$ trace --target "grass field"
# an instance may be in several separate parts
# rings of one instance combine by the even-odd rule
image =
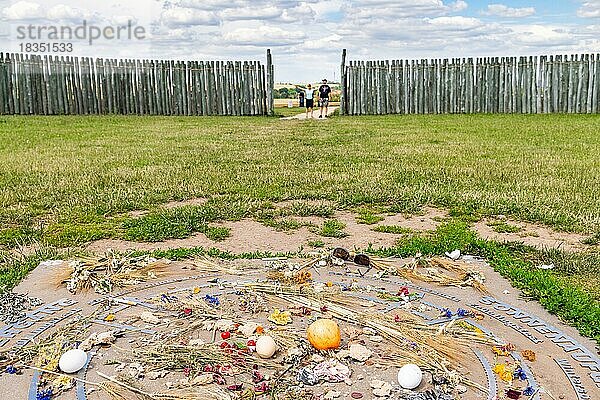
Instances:
[[[112,217],[131,210],[147,209],[170,200],[219,196],[213,202],[234,205],[224,212],[235,218],[236,210],[260,207],[259,202],[289,199],[329,199],[344,207],[361,204],[385,204],[392,211],[412,212],[427,204],[453,209],[454,214],[480,215],[503,214],[527,221],[541,222],[561,230],[596,233],[600,224],[600,118],[595,116],[542,115],[538,116],[432,116],[336,118],[327,122],[285,121],[268,118],[11,117],[0,118],[0,221],[4,227],[0,234],[0,243],[10,247],[29,238],[62,237],[60,245],[78,244],[78,228],[84,227],[93,238],[115,235],[122,222]]]
[[[40,259],[57,249],[109,237],[148,241],[187,236],[197,231],[217,240],[227,235],[227,231],[209,226],[210,222],[250,217],[273,224],[272,202],[291,199],[321,199],[331,201],[338,210],[366,204],[390,212],[417,212],[425,205],[447,208],[457,221],[471,222],[483,216],[502,214],[519,220],[543,223],[554,229],[600,235],[600,116],[533,115],[448,115],[430,116],[338,117],[325,121],[284,121],[274,118],[182,117],[0,117],[0,242],[3,267],[0,279],[10,287]],[[596,254],[570,256],[563,254],[520,252],[514,256],[526,263],[547,258],[557,260],[559,283],[599,298],[597,288],[600,260]],[[19,262],[9,257],[9,250],[34,242],[41,243],[47,252]],[[156,207],[169,201],[202,197],[210,200],[206,204],[167,210]],[[289,211],[292,215],[330,216],[333,209],[306,205]],[[149,214],[137,219],[127,215],[128,210],[150,210]],[[331,221],[324,234],[335,235],[342,230]],[[363,216],[367,224],[376,217],[367,211]]]
[[[275,108],[275,113],[277,116],[286,117],[293,116],[301,113],[305,113],[306,112],[306,108],[302,107],[294,107],[290,108],[286,107],[281,107]]]

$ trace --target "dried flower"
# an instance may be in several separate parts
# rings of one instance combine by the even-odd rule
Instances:
[[[218,297],[216,296],[211,295],[207,294],[205,297],[205,301],[212,306],[217,307],[220,305],[220,301]]]
[[[525,350],[520,354],[527,360],[531,362],[535,362],[536,360],[536,354],[534,351],[530,350]]]
[[[409,290],[406,286],[402,286],[399,290],[397,294],[399,296],[409,296]]]
[[[526,396],[531,396],[535,393],[535,389],[533,387],[529,386],[528,387],[524,389],[523,394]]]
[[[53,395],[53,392],[51,388],[48,388],[48,389],[40,391],[37,392],[36,396],[36,400],[51,400]]]
[[[268,320],[278,325],[286,325],[292,322],[291,314],[288,310],[283,312],[278,309],[275,309],[272,314],[268,317]]]
[[[527,376],[523,370],[520,367],[516,369],[513,374],[514,378],[516,378],[522,381],[523,381],[527,380]]]

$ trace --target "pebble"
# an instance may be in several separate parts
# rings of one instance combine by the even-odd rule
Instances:
[[[330,390],[324,395],[324,399],[327,400],[331,400],[340,397],[341,393],[338,391],[334,390]]]
[[[352,398],[355,399],[360,399],[364,397],[364,395],[362,393],[358,392],[352,392],[351,395]]]

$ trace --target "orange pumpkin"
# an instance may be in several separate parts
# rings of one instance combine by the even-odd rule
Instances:
[[[318,350],[326,350],[339,348],[341,340],[341,336],[340,329],[337,323],[331,319],[318,319],[309,326],[307,332],[307,337],[310,343]]]

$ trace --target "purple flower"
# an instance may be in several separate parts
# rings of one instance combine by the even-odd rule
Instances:
[[[220,305],[220,301],[218,297],[207,294],[205,297],[205,301],[211,305],[216,307]]]
[[[51,400],[53,395],[53,392],[51,388],[48,389],[40,391],[38,391],[36,395],[36,400]]]
[[[514,377],[517,378],[522,381],[527,380],[527,376],[523,370],[519,367],[514,372]]]
[[[535,389],[533,387],[529,386],[528,387],[524,389],[523,394],[527,396],[531,396],[535,393]]]
[[[6,367],[6,373],[10,374],[12,375],[17,373],[17,369],[12,365],[10,365]]]
[[[451,318],[453,314],[451,310],[447,308],[444,308],[442,311],[442,316],[446,317],[447,318]]]
[[[466,317],[470,315],[471,313],[467,310],[460,308],[459,307],[456,314],[461,317]]]

